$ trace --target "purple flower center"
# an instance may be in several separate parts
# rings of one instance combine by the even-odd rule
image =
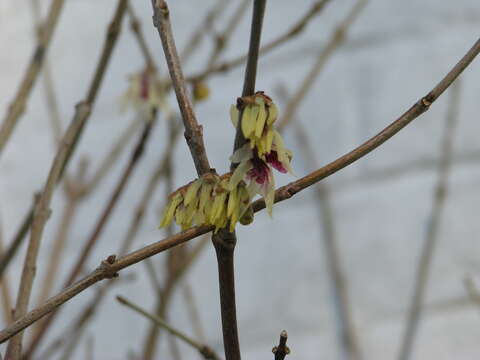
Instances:
[[[251,179],[253,179],[259,184],[264,184],[268,181],[269,177],[269,168],[267,164],[261,159],[255,155],[251,160],[253,166],[247,173],[247,177]]]
[[[288,171],[278,159],[278,155],[277,152],[272,150],[271,152],[265,155],[266,160],[268,164],[269,164],[278,171],[282,173],[287,173]]]

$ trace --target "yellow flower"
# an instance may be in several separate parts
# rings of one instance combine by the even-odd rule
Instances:
[[[263,158],[265,154],[270,153],[274,142],[275,132],[273,125],[278,116],[278,111],[276,106],[269,97],[262,92],[257,92],[256,95],[243,97],[237,100],[237,105],[231,105],[230,114],[233,125],[236,129],[241,115],[241,130],[244,136],[249,142],[251,148],[257,150],[259,157]]]
[[[211,225],[215,226],[215,232],[228,225],[231,232],[234,231],[236,223],[240,221],[244,224],[250,223],[252,218],[250,205],[251,199],[244,182],[238,182],[237,186],[233,188],[229,187],[230,178],[230,174],[226,174],[221,177],[215,174],[206,174],[199,179],[195,180],[179,189],[169,196],[169,203],[166,208],[160,224],[160,228],[168,225],[174,220],[184,230],[190,228],[193,224],[200,225]]]

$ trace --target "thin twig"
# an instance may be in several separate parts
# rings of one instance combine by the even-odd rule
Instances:
[[[328,185],[323,182],[318,182],[315,189],[323,234],[322,238],[325,249],[325,255],[332,292],[335,313],[337,317],[339,345],[345,359],[354,359],[358,360],[362,358],[353,321],[345,274],[336,240],[334,218]],[[345,40],[347,31],[367,3],[367,0],[359,0],[354,5],[344,20],[337,25],[325,48],[321,51],[315,63],[302,82],[298,89],[290,99],[287,105],[285,114],[277,127],[279,131],[283,130],[292,122],[302,100],[309,91],[321,72],[327,60]],[[299,123],[295,121],[297,135],[299,139],[299,143],[303,145],[301,149],[308,164],[313,168],[317,166],[316,157],[305,130]]]
[[[198,175],[204,174],[210,172],[210,165],[207,156],[203,139],[203,133],[202,126],[198,124],[196,117],[194,113],[192,103],[188,96],[184,78],[171,29],[169,10],[167,4],[164,0],[152,0],[154,24],[158,31],[161,40],[170,74],[175,91],[182,116],[185,129],[185,137],[195,164]]]
[[[50,204],[53,194],[55,186],[58,181],[68,155],[69,149],[72,147],[74,139],[83,125],[88,113],[90,112],[90,107],[84,103],[78,105],[77,112],[78,116],[74,118],[67,130],[53,162],[44,187],[35,206],[30,239],[27,250],[15,307],[14,320],[21,318],[27,311],[36,269],[36,264],[40,245],[45,225],[51,213]],[[20,358],[22,345],[23,333],[21,333],[9,342],[6,354],[7,359],[16,360]]]
[[[135,37],[146,62],[147,68],[156,70],[155,62],[153,58],[152,54],[148,46],[144,35],[142,29],[140,22],[134,11],[130,1],[127,6],[127,10],[130,18],[130,26],[131,30]]]
[[[234,264],[234,250],[237,242],[237,238],[235,232],[230,232],[226,229],[222,229],[211,236],[216,254],[218,267],[220,299],[223,338],[226,360],[240,360],[241,356],[238,331],[236,308]],[[266,0],[255,0],[253,4],[253,9],[248,58],[245,74],[242,96],[247,96],[255,94],[255,88],[258,58]],[[241,121],[239,121],[234,142],[234,151],[240,148],[246,141],[241,130]],[[231,163],[231,169],[234,169],[235,164]]]
[[[427,225],[426,233],[416,271],[414,289],[410,302],[401,345],[398,356],[398,360],[407,360],[411,358],[415,339],[417,334],[424,304],[424,300],[430,275],[431,264],[438,241],[439,232],[446,202],[453,150],[453,146],[458,120],[459,101],[460,95],[458,82],[451,87],[451,96],[441,148],[441,161],[438,170],[438,177],[433,196],[432,202],[432,206]]]
[[[57,99],[54,88],[51,65],[47,55],[45,55],[43,62],[43,72],[42,70],[43,84],[46,104],[52,129],[56,146],[61,139],[62,135],[62,127]],[[31,0],[30,4],[31,4],[34,22],[37,41],[41,41],[43,29],[41,22],[39,0]]]
[[[120,304],[124,305],[139,313],[152,321],[157,325],[165,329],[170,333],[183,341],[199,351],[202,356],[206,359],[218,360],[219,358],[211,348],[206,345],[203,345],[194,340],[190,337],[167,323],[159,317],[149,313],[145,310],[121,296],[116,297]]]
[[[76,262],[68,276],[64,286],[67,287],[74,283],[89,257],[93,248],[97,242],[107,222],[110,218],[117,204],[119,199],[130,179],[132,174],[143,154],[153,126],[155,122],[155,118],[156,114],[153,114],[151,119],[146,122],[143,132],[139,138],[137,143],[133,150],[129,161],[118,181],[92,232],[78,257]],[[47,319],[35,335],[29,348],[28,356],[32,356],[40,341],[45,335],[56,314],[55,312]]]
[[[4,323],[7,324],[11,323],[13,319],[12,316],[12,302],[8,278],[5,274],[0,280],[0,284],[1,298],[3,315]],[[0,253],[3,253],[4,249],[4,242],[2,222],[0,220]]]
[[[24,113],[29,96],[41,70],[45,56],[47,52],[60,15],[65,1],[63,0],[52,0],[48,14],[37,43],[33,52],[31,59],[18,90],[13,101],[11,102],[6,115],[3,120],[0,129],[0,156],[14,129],[21,115]]]
[[[328,185],[323,182],[319,182],[314,189],[320,216],[320,221],[323,233],[322,238],[325,250],[325,259],[328,269],[328,274],[331,285],[334,308],[334,312],[337,316],[338,332],[340,349],[343,354],[341,358],[358,360],[362,358],[354,325],[351,307],[351,303],[346,282],[346,277],[343,264],[337,244],[337,238],[335,230],[335,226],[334,215],[331,203],[331,198]],[[308,164],[316,165],[315,155],[304,128],[296,120],[295,124],[299,141],[302,145],[301,149]]]
[[[58,273],[58,269],[60,265],[63,251],[69,230],[79,205],[79,199],[78,192],[72,189],[67,196],[67,203],[62,213],[58,231],[54,240],[45,275],[42,281],[43,286],[38,297],[37,304],[41,304],[47,300],[50,295]],[[83,184],[86,168],[86,162],[81,162],[74,181],[79,184]]]
[[[68,150],[67,156],[60,173],[58,181],[61,179],[78,143],[94,105],[99,90],[104,78],[112,53],[117,41],[121,28],[121,24],[126,7],[127,0],[119,0],[112,20],[108,27],[107,32],[102,51],[93,75],[85,100],[80,103],[76,106],[76,110],[72,122],[79,118],[82,124],[80,129],[73,141],[72,145]],[[33,219],[34,207],[32,206],[26,214],[19,230],[16,234],[15,239],[0,261],[0,277],[16,253],[29,229]]]
[[[469,302],[475,304],[476,306],[480,306],[480,292],[476,287],[472,278],[470,277],[466,277],[464,281],[464,284],[468,294]]]
[[[275,360],[284,360],[286,356],[286,355],[290,354],[290,350],[288,346],[286,344],[288,337],[288,333],[284,330],[283,330],[280,335],[279,345],[274,347],[272,350],[275,356]]]
[[[203,20],[199,26],[193,31],[192,35],[180,54],[181,63],[185,65],[185,63],[189,60],[191,56],[201,43],[201,39],[205,34],[207,32],[212,30],[213,25],[213,21],[220,16],[225,9],[229,2],[225,0],[217,0],[216,4],[207,12]]]
[[[195,335],[200,341],[205,342],[205,332],[201,324],[199,311],[196,303],[192,287],[186,280],[182,287],[183,292],[182,293],[186,303],[191,325],[192,325],[193,331]],[[208,237],[203,238],[206,240],[205,243],[208,241]]]
[[[235,30],[238,26],[248,7],[250,0],[242,0],[238,5],[229,21],[228,21],[224,31],[220,34],[216,36],[215,46],[208,59],[207,64],[207,69],[211,68],[215,64],[223,50],[224,50],[230,38]]]
[[[337,25],[325,48],[320,53],[314,65],[307,75],[306,75],[299,88],[290,100],[281,119],[278,124],[277,128],[282,129],[291,121],[301,102],[305,97],[305,96],[311,89],[320,72],[322,71],[328,59],[332,56],[336,49],[344,43],[346,39],[347,31],[351,26],[366,5],[369,0],[358,0],[343,21]]]
[[[260,54],[263,55],[271,51],[292,39],[301,34],[311,20],[316,16],[321,13],[325,6],[330,0],[319,0],[314,3],[296,23],[284,33],[279,36],[270,42],[261,47]],[[208,68],[201,72],[188,77],[186,81],[197,81],[202,80],[211,75],[219,73],[223,73],[243,64],[248,58],[248,54],[245,54],[236,58],[229,60]]]
[[[291,183],[276,190],[275,195],[275,202],[287,200],[299,192],[318,182],[353,163],[378,147],[397,133],[415,119],[428,110],[433,103],[453,82],[480,52],[480,38],[465,55],[435,87],[432,91],[423,97],[395,121],[379,133],[355,149],[323,167]],[[74,284],[48,300],[45,304],[32,310],[20,319],[11,324],[0,332],[0,343],[4,342],[92,285],[104,279],[113,277],[121,270],[166,250],[184,243],[190,240],[213,230],[213,226],[197,226],[130,253],[118,259],[109,256],[109,261],[102,262],[101,266]],[[259,199],[252,204],[253,209],[256,213],[266,207],[264,199]]]

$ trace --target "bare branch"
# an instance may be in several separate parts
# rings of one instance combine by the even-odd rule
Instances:
[[[292,39],[301,34],[311,20],[316,16],[321,13],[325,6],[330,0],[317,0],[294,25],[284,33],[279,36],[275,39],[261,47],[260,54],[263,55],[271,51]],[[248,59],[248,54],[246,54],[230,60],[229,60],[206,69],[202,72],[192,75],[187,78],[188,81],[202,80],[211,75],[219,73],[223,73],[243,64]]]
[[[170,74],[175,91],[182,116],[185,129],[185,137],[191,153],[198,174],[201,175],[210,172],[210,165],[207,156],[203,139],[203,132],[202,127],[198,123],[194,113],[192,104],[188,96],[184,78],[174,41],[171,28],[169,10],[165,1],[161,0],[152,0],[152,4],[154,13],[154,24],[158,31],[161,40]]]
[[[406,112],[382,131],[352,151],[323,167],[275,191],[275,201],[278,202],[286,200],[303,190],[349,165],[375,149],[392,137],[412,121],[428,110],[429,106],[443,93],[480,52],[480,38],[465,55],[437,85],[432,91],[418,101]],[[102,280],[113,276],[123,269],[159,253],[188,241],[213,230],[213,226],[197,226],[137,250],[118,259],[111,257],[98,268],[87,276],[50,299],[43,305],[34,309],[16,321],[0,332],[0,343],[4,342],[84,290],[94,284]],[[253,208],[255,212],[265,209],[265,203],[262,198],[253,203]]]
[[[211,348],[205,345],[203,345],[194,340],[190,337],[179,330],[173,327],[169,324],[159,317],[149,313],[145,310],[121,296],[116,296],[119,303],[128,307],[149,319],[159,326],[165,329],[170,333],[183,341],[199,351],[202,356],[206,359],[218,360],[219,358]]]
[[[29,96],[34,85],[37,79],[43,64],[44,59],[48,49],[60,15],[64,4],[64,0],[52,0],[47,18],[42,28],[41,34],[21,83],[13,101],[11,103],[7,113],[3,120],[0,130],[0,156],[21,115],[24,113]]]
[[[346,39],[347,31],[367,4],[368,0],[358,0],[343,21],[337,25],[325,48],[320,53],[314,65],[307,75],[306,75],[299,88],[289,102],[282,118],[277,127],[280,130],[284,128],[292,119],[294,114],[307,93],[311,90],[312,86],[320,73],[323,69],[327,61],[333,54],[337,48],[343,44]]]
[[[453,142],[458,121],[459,95],[459,87],[458,83],[451,87],[451,101],[449,107],[441,148],[442,152],[442,156],[438,171],[438,178],[434,193],[431,212],[429,217],[424,241],[416,271],[414,290],[410,301],[409,310],[406,319],[403,337],[398,357],[399,360],[407,360],[411,358],[415,339],[417,334],[423,308],[425,296],[429,279],[431,265],[438,240],[439,231],[444,210],[448,188],[448,180],[450,173],[453,150]]]

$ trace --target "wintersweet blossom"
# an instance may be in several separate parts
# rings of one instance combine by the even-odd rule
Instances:
[[[122,96],[120,100],[122,105],[122,110],[125,111],[129,106],[133,105],[134,108],[149,115],[153,109],[159,108],[163,105],[161,86],[154,70],[147,68],[139,72],[129,76],[128,80],[129,82],[129,86],[126,92]]]
[[[165,210],[160,227],[168,226],[173,220],[185,230],[195,225],[211,225],[215,226],[215,231],[228,226],[232,233],[237,222],[248,223],[253,213],[250,206],[251,198],[244,182],[238,182],[235,187],[229,186],[230,178],[230,174],[226,174],[221,177],[215,174],[207,174],[180,188],[169,196],[169,202]]]
[[[230,114],[233,125],[237,128],[239,119],[241,115],[241,130],[244,136],[248,141],[251,148],[256,148],[260,157],[263,158],[265,154],[270,153],[273,145],[275,136],[279,136],[278,132],[275,131],[273,125],[278,116],[278,111],[276,106],[269,97],[262,92],[257,92],[256,95],[239,98],[236,105],[231,106]]]
[[[255,149],[250,148],[249,144],[245,144],[232,155],[231,161],[238,164],[233,173],[230,179],[229,186],[234,189],[240,181],[244,181],[248,182],[247,189],[251,196],[258,194],[264,197],[268,213],[272,216],[272,211],[275,194],[275,181],[272,170],[273,168],[282,173],[291,172],[290,161],[292,153],[284,148],[280,153],[273,149],[269,153],[264,155],[263,159],[259,156]]]

